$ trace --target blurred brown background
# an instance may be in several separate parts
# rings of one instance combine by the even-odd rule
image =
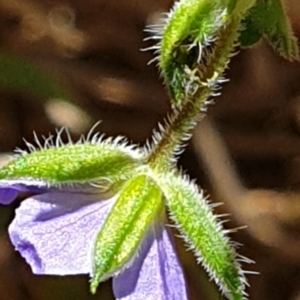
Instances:
[[[277,56],[267,43],[263,42],[251,50],[244,50],[232,60],[227,76],[231,81],[224,86],[222,94],[208,110],[207,119],[196,128],[193,141],[179,162],[211,196],[212,200],[226,203],[218,211],[231,213],[231,223],[225,225],[229,227],[248,226],[231,235],[233,239],[245,245],[239,251],[257,262],[244,268],[260,272],[259,276],[249,275],[250,286],[248,290],[251,300],[300,300],[300,64],[288,62]],[[143,144],[150,135],[157,122],[162,120],[170,108],[167,95],[154,65],[146,66],[153,54],[139,51],[150,44],[142,41],[146,36],[143,30],[146,24],[156,21],[162,11],[167,11],[172,4],[172,0],[64,0],[0,0],[0,51],[24,57],[33,63],[51,72],[72,95],[73,103],[65,102],[55,98],[42,99],[25,91],[0,88],[0,151],[4,153],[11,152],[16,146],[24,148],[23,137],[32,142],[32,132],[47,135],[58,127],[67,126],[75,138],[87,131],[97,120],[103,120],[98,129],[110,135],[126,135],[130,140]],[[68,277],[32,276],[30,269],[13,249],[6,235],[6,228],[14,214],[15,207],[0,207],[0,300],[58,300],[113,299],[109,282],[102,284],[96,296],[88,294],[88,276]],[[189,285],[190,298],[207,300],[222,299],[213,284],[208,282],[205,274],[178,240],[178,249],[182,259]],[[287,11],[292,20],[296,33],[300,38],[300,0],[285,0]]]

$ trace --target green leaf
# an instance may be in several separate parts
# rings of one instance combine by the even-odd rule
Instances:
[[[261,37],[266,37],[272,46],[280,55],[289,60],[299,60],[299,48],[297,40],[293,32],[290,21],[285,11],[283,4],[281,0],[257,0],[256,4],[252,7],[243,22],[244,29],[241,33],[240,41],[242,47],[249,47],[259,41]]]
[[[18,158],[12,161],[0,170],[0,179],[24,179],[41,180],[45,181],[51,185],[66,183],[90,182],[90,181],[102,183],[103,182],[111,183],[125,178],[135,173],[137,168],[142,164],[137,149],[136,152],[129,147],[118,144],[111,139],[106,140],[108,141],[87,142],[80,144],[69,144],[58,147],[54,146],[39,150],[34,150],[30,153],[23,154]],[[60,137],[57,137],[58,143],[61,143]]]
[[[31,94],[45,98],[58,98],[66,100],[70,100],[70,96],[66,89],[64,89],[53,75],[44,69],[35,65],[27,59],[18,56],[14,56],[10,54],[0,53],[0,83],[3,87],[11,89],[15,91],[31,93]]]
[[[106,279],[124,268],[132,260],[150,225],[162,210],[162,194],[160,189],[153,180],[145,175],[139,175],[125,184],[112,210],[98,235],[94,252],[94,272],[90,287],[92,292],[95,293],[98,285],[101,281]]]
[[[197,257],[224,294],[231,300],[240,300],[244,299],[245,278],[238,262],[235,251],[232,246],[221,225],[213,214],[207,201],[198,189],[196,185],[177,175],[168,174],[168,175],[160,178],[160,182],[163,193],[170,211],[170,215],[176,224],[181,234],[191,249],[193,249]]]

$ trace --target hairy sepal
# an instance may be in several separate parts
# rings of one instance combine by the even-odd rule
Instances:
[[[95,293],[98,285],[102,281],[120,272],[132,262],[140,244],[151,224],[157,216],[161,214],[163,208],[162,199],[162,193],[160,189],[152,179],[146,175],[139,175],[125,184],[112,210],[100,231],[95,242],[94,257],[94,271],[90,287],[92,293]]]
[[[175,223],[183,238],[188,245],[194,252],[199,261],[204,267],[228,299],[235,300],[239,300],[246,299],[245,286],[246,280],[240,267],[236,253],[220,223],[212,212],[209,204],[197,186],[181,175],[171,174],[160,179],[161,187],[165,198],[166,204],[169,209],[171,218]]]
[[[39,149],[33,149],[27,154],[24,150],[23,153],[0,170],[0,179],[11,180],[18,180],[23,179],[37,181],[42,181],[51,186],[71,183],[72,184],[90,182],[101,185],[110,184],[122,180],[135,173],[136,169],[142,164],[140,155],[138,150],[126,145],[124,141],[119,139],[116,140],[110,139],[105,140],[101,138],[99,140],[85,141],[79,143],[54,146],[47,147]]]
[[[250,47],[259,41],[262,37],[266,38],[274,49],[282,56],[290,61],[299,60],[299,48],[296,36],[294,35],[290,21],[287,15],[283,4],[281,0],[257,0],[255,5],[251,8],[243,21],[243,25],[244,29],[241,34],[240,38],[241,46],[246,47]]]

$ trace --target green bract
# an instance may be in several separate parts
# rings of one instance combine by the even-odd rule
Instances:
[[[176,3],[169,15],[166,23],[160,45],[160,50],[159,65],[165,80],[165,82],[169,89],[174,106],[180,106],[183,100],[189,93],[193,93],[193,71],[205,54],[202,50],[213,42],[216,36],[216,33],[222,24],[226,23],[226,10],[218,3],[208,0],[199,1],[195,0],[191,1],[181,1]]]
[[[220,36],[220,29],[229,24],[231,18],[241,18],[254,3],[254,0],[241,1],[231,0],[232,1],[220,0],[215,1],[207,0],[187,0],[177,2],[167,18],[163,28],[157,28],[155,33],[161,40],[159,43],[159,65],[166,84],[169,89],[171,98],[174,106],[180,106],[185,98],[191,98],[196,91],[197,87],[200,83],[202,74],[205,70],[206,61],[215,42]]]

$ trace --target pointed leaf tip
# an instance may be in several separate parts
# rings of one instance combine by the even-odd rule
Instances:
[[[299,48],[297,39],[293,31],[290,20],[286,13],[283,2],[280,0],[257,0],[255,5],[250,10],[246,17],[243,21],[244,29],[241,33],[240,40],[242,47],[249,47],[253,45],[263,37],[265,37],[278,54],[291,61],[295,60],[299,60]]]

